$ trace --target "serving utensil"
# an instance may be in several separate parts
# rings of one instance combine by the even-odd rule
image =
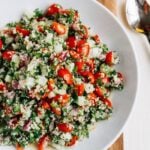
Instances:
[[[126,16],[128,23],[133,30],[137,32],[142,33],[146,35],[150,43],[150,0],[127,0],[126,5]]]

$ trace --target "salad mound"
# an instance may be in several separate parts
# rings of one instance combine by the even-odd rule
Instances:
[[[89,133],[97,121],[108,119],[112,113],[112,103],[109,97],[110,97],[111,91],[115,89],[119,90],[123,89],[123,77],[121,73],[116,71],[114,67],[119,61],[119,57],[115,51],[110,51],[106,45],[101,40],[98,35],[91,35],[88,27],[81,22],[78,11],[71,9],[65,9],[58,4],[53,4],[44,12],[38,9],[37,9],[31,14],[26,14],[17,22],[9,23],[4,29],[0,31],[0,143],[6,145],[14,145],[19,150],[32,143],[37,144],[38,150],[44,150],[45,144],[46,143],[53,146],[72,146],[78,141],[89,136]]]

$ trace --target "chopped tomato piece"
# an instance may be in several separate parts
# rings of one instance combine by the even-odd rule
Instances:
[[[83,56],[87,57],[89,55],[89,51],[90,49],[88,44],[86,44],[82,46],[77,48],[77,52]]]
[[[123,77],[122,73],[119,72],[117,73],[118,79],[119,77],[122,82],[124,78]]]
[[[59,52],[61,53],[57,54],[57,58],[61,61],[64,61],[67,57],[68,51],[62,51],[64,52]]]
[[[58,107],[52,107],[52,112],[57,115],[60,116],[61,114],[61,109]]]
[[[53,90],[55,83],[53,79],[49,79],[48,82],[48,88],[51,92]]]
[[[94,59],[90,59],[85,63],[90,67],[91,71],[94,69],[94,62],[95,64]]]
[[[75,11],[73,18],[73,22],[77,22],[79,18],[79,14],[78,11]],[[66,9],[65,10],[61,10],[61,12],[59,13],[67,15],[71,14],[72,16],[72,12],[70,10]]]
[[[42,102],[42,107],[45,109],[50,109],[50,106],[48,102],[44,100]]]
[[[108,65],[112,65],[114,62],[114,58],[112,50],[110,53],[109,51],[106,55],[106,57],[105,61]]]
[[[79,59],[80,57],[80,56],[76,51],[70,50],[69,52],[71,56],[75,59]]]
[[[95,80],[96,82],[99,78],[103,84],[107,84],[111,82],[110,81],[109,77],[106,76],[105,73],[99,72],[97,73],[95,73],[94,78],[95,76]]]
[[[44,99],[48,97],[49,93],[50,92],[46,92],[42,95],[42,99]]]
[[[72,132],[73,130],[73,129],[72,125],[71,125],[67,123],[59,123],[57,126],[60,131],[67,133],[68,132]]]
[[[5,31],[4,29],[4,34],[6,34],[12,36],[14,35],[12,30],[10,29],[6,29]]]
[[[24,36],[29,36],[30,34],[30,30],[25,29],[19,26],[16,26],[16,31]]]
[[[80,33],[82,37],[83,35],[83,38],[87,39],[89,36],[88,28],[84,25],[81,25],[81,29]]]
[[[77,68],[77,72],[81,72],[83,70],[84,66],[85,63],[83,61],[79,61],[75,63],[75,64]]]
[[[107,77],[103,77],[105,78],[101,78],[103,79],[101,80],[103,84],[106,84],[110,83],[110,79]]]
[[[88,74],[88,78],[90,81],[90,83],[94,83],[95,81],[94,76],[91,72]]]
[[[82,76],[88,78],[89,82],[93,84],[95,81],[94,75],[89,71],[84,71],[80,73]]]
[[[77,48],[77,52],[82,56],[87,57],[89,55],[90,47],[88,43],[83,40],[80,40],[78,43]]]
[[[45,150],[45,148],[47,144],[47,142],[49,139],[47,135],[45,135],[40,138],[37,146],[38,146],[38,150]]]
[[[24,150],[23,146],[22,148],[18,143],[16,146],[16,150]]]
[[[78,94],[78,96],[82,96],[84,92],[84,84],[83,83],[81,84],[76,85],[76,90]]]
[[[91,93],[88,94],[88,99],[96,99],[97,96],[95,95],[97,94]]]
[[[66,105],[69,101],[70,97],[70,95],[66,94],[62,95],[56,95],[54,98],[54,100],[59,102],[62,106]]]
[[[58,76],[63,78],[67,84],[71,85],[72,83],[73,85],[73,76],[72,75],[67,69],[63,68],[61,69],[59,69],[58,72]]]
[[[71,140],[67,143],[66,142],[66,146],[71,146],[75,145],[76,141],[78,140],[78,136],[73,136]]]
[[[66,26],[57,22],[53,22],[52,25],[52,29],[60,35],[61,35],[65,34],[67,30]]]
[[[8,115],[11,113],[13,112],[11,111],[13,111],[11,107],[6,105],[5,107],[4,105],[5,114]]]
[[[69,15],[70,14],[70,10],[66,9],[63,10],[62,9],[60,13],[64,15]]]
[[[0,82],[0,91],[2,91],[6,89],[6,84],[2,82]]]
[[[15,51],[11,50],[7,50],[2,53],[2,57],[4,60],[11,61],[12,58],[15,53]]]
[[[92,105],[95,106],[96,104],[96,99],[97,97],[95,93],[89,93],[87,97],[88,97],[89,101],[90,100]]]
[[[0,38],[0,50],[1,50],[3,46],[3,42]]]
[[[59,64],[57,64],[55,68],[56,71],[60,69],[61,65]]]
[[[86,41],[84,40],[79,40],[77,43],[77,47],[80,47],[86,43]]]
[[[58,13],[61,12],[62,8],[61,6],[57,4],[52,4],[54,5],[51,5],[48,9],[46,14],[49,16],[49,15],[53,15]]]
[[[93,36],[93,38],[97,45],[98,44],[100,43],[100,39],[98,35],[94,35],[96,36]]]
[[[75,48],[77,43],[76,40],[77,39],[73,36],[69,36],[71,37],[68,37],[67,41],[66,41],[68,46],[70,47],[68,48]]]
[[[70,99],[70,95],[66,94],[65,93],[62,97],[61,103],[63,106],[67,104],[68,103]]]
[[[44,32],[44,28],[40,25],[38,27],[38,31],[43,33]]]
[[[112,102],[108,99],[104,99],[102,100],[107,106],[112,107]]]
[[[105,77],[105,73],[99,72],[94,74],[95,80],[102,79]]]
[[[95,90],[96,95],[100,97],[103,97],[104,95],[103,89],[99,88],[101,87],[96,87]]]
[[[74,17],[74,21],[77,22],[79,18],[79,14],[78,11],[76,11]]]
[[[38,22],[43,21],[45,21],[46,18],[43,16],[41,16],[36,19]]]

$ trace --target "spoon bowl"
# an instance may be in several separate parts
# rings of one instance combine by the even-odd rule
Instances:
[[[150,5],[149,0],[127,0],[126,7],[126,16],[128,23],[132,29],[136,31],[137,32],[142,33],[146,35],[150,43]]]

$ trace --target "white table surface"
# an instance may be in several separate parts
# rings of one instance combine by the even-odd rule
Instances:
[[[118,0],[118,6],[119,8],[118,13],[118,17],[125,27],[136,52],[138,61],[139,75],[139,89],[137,94],[136,103],[134,107],[133,111],[124,129],[124,149],[127,150],[150,150],[150,100],[149,96],[150,92],[150,45],[144,35],[131,31],[127,24],[125,17],[125,0]]]

